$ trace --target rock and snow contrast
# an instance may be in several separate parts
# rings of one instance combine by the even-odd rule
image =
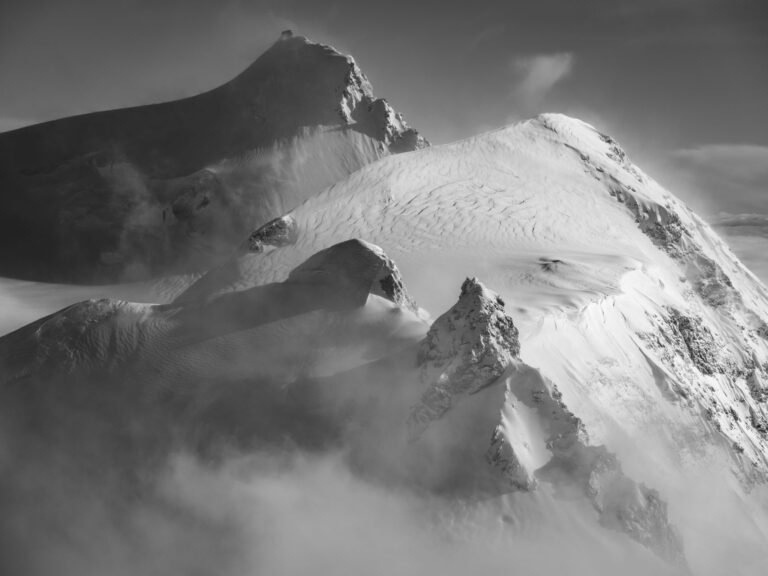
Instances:
[[[478,276],[510,303],[527,346],[523,358],[552,377],[565,395],[581,398],[583,416],[605,435],[613,425],[601,414],[598,400],[633,409],[620,426],[634,432],[655,428],[659,418],[685,430],[691,421],[731,443],[733,464],[746,482],[762,480],[768,471],[762,386],[768,354],[766,290],[701,219],[628,161],[616,143],[584,123],[563,116],[549,115],[466,141],[390,158],[371,165],[314,197],[287,215],[295,241],[267,252],[240,252],[233,260],[208,273],[187,290],[199,295],[225,292],[283,278],[289,269],[319,248],[349,238],[364,238],[383,247],[403,270],[415,300],[432,311],[447,307],[453,288],[467,275]],[[681,456],[691,449],[686,440],[680,447]]]
[[[603,446],[631,478],[664,494],[685,494],[687,480],[705,475],[725,484],[738,502],[760,495],[768,473],[766,403],[768,295],[764,286],[746,269],[708,225],[633,164],[615,141],[580,121],[556,114],[543,116],[461,142],[383,159],[362,169],[310,199],[286,215],[294,242],[262,251],[241,250],[230,261],[204,275],[186,291],[199,299],[282,279],[292,267],[318,249],[349,238],[363,238],[382,247],[399,266],[412,297],[432,315],[450,306],[456,288],[466,276],[475,276],[501,296],[519,331],[520,357],[553,390],[590,438],[590,446]],[[422,407],[413,417],[419,426],[451,404],[448,389],[481,389],[500,366],[490,362],[471,383],[438,384],[430,393],[436,404]],[[755,504],[757,520],[745,511],[743,521],[761,526],[745,536],[723,535],[722,548],[758,550],[766,528],[763,508]],[[498,447],[498,458],[517,471],[517,484],[532,485],[531,469],[516,461],[527,455],[504,456],[506,448]],[[688,535],[690,556],[708,554],[706,539]],[[701,524],[716,532],[718,521],[703,516]],[[640,501],[657,501],[642,490],[633,492]]]
[[[301,37],[282,38],[235,79],[208,92],[182,100],[61,119],[0,134],[0,188],[3,194],[3,209],[0,213],[0,275],[47,281],[86,282],[145,278],[175,271],[204,269],[232,250],[253,227],[273,219],[307,199],[307,195],[341,179],[362,166],[392,152],[412,150],[427,144],[386,101],[374,96],[370,83],[352,58]]]
[[[624,475],[614,455],[601,446],[591,446],[581,421],[566,408],[556,387],[519,359],[518,333],[500,298],[474,279],[464,281],[458,302],[430,326],[420,317],[395,265],[378,247],[353,239],[319,252],[293,270],[285,281],[172,305],[144,305],[106,299],[85,301],[0,338],[4,434],[10,454],[23,453],[31,422],[43,422],[33,430],[40,440],[66,446],[67,457],[86,466],[95,449],[103,464],[142,476],[180,447],[206,457],[223,443],[241,450],[284,442],[286,436],[302,450],[347,446],[351,462],[370,475],[466,499],[536,491],[538,479],[561,490],[574,492],[593,504],[601,525],[626,534],[673,565],[685,566],[682,544],[658,494]],[[79,417],[74,427],[65,415],[76,408]],[[114,449],[122,444],[132,446],[128,456]]]
[[[325,47],[290,38],[280,42],[233,83],[208,94],[260,94],[248,112],[269,126],[269,145],[242,135],[240,150],[214,159],[224,148],[174,158],[188,175],[202,169],[216,185],[247,198],[254,227],[228,243],[231,255],[203,273],[178,275],[159,281],[168,301],[151,305],[106,298],[74,304],[0,338],[0,464],[37,470],[64,459],[79,481],[120,492],[120,507],[144,491],[176,510],[148,486],[179,451],[215,467],[235,454],[334,454],[357,481],[343,480],[349,498],[360,504],[358,482],[375,488],[387,511],[405,502],[428,513],[389,532],[367,532],[359,526],[392,521],[387,512],[352,525],[380,544],[402,531],[416,544],[427,542],[409,530],[428,526],[446,538],[404,548],[404,572],[433,570],[453,559],[445,573],[483,567],[522,573],[758,575],[768,559],[768,293],[707,224],[631,162],[617,142],[581,121],[551,113],[451,145],[428,147],[384,101],[376,100],[353,61]],[[270,91],[235,89],[252,77],[263,81],[263,69],[275,71],[268,90],[294,89],[288,69],[329,89],[313,96],[313,112],[304,118]],[[31,521],[65,533],[70,517],[56,499]],[[298,494],[298,532],[319,505],[307,492],[322,492],[323,471],[314,485]],[[449,548],[460,548],[464,532],[483,533],[483,545],[463,554],[476,563],[465,566]],[[3,503],[35,492],[15,473],[3,485]],[[0,523],[4,549],[24,549],[24,538],[9,529],[14,513]],[[242,151],[255,146],[274,155],[262,164]],[[20,566],[44,566],[15,554]],[[157,170],[150,155],[134,161]],[[194,514],[211,506],[194,501]],[[269,494],[279,501],[287,494],[274,489]]]

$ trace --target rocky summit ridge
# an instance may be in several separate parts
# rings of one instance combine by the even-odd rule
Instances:
[[[64,118],[0,134],[0,187],[4,209],[0,213],[0,274],[43,281],[108,282],[143,279],[169,273],[205,270],[230,253],[252,229],[281,215],[357,169],[388,154],[426,147],[428,143],[383,99],[374,95],[371,85],[352,57],[297,35],[279,40],[232,81],[202,94],[175,101]]]
[[[427,388],[418,403],[412,407],[408,422],[410,442],[417,442],[433,421],[443,418],[452,410],[461,410],[461,404],[468,396],[479,395],[488,387],[501,386],[505,389],[503,404],[496,406],[498,423],[488,436],[489,442],[485,455],[486,463],[501,472],[503,483],[497,487],[500,493],[536,490],[541,482],[551,485],[557,491],[586,498],[598,513],[601,525],[624,533],[674,564],[684,566],[686,562],[682,540],[668,516],[666,503],[657,491],[633,480],[624,473],[618,458],[604,446],[591,444],[585,424],[568,409],[558,388],[537,370],[521,361],[518,331],[504,307],[504,301],[475,278],[468,278],[463,282],[457,303],[434,322],[420,346],[418,355],[422,382]]]

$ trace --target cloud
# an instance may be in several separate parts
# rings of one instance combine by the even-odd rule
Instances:
[[[503,22],[484,27],[468,40],[467,47],[469,51],[474,51],[483,47],[487,44],[497,39],[507,31],[507,24]]]
[[[709,144],[695,147],[677,150],[672,154],[679,160],[694,166],[715,170],[726,176],[735,178],[750,179],[760,178],[768,176],[768,146],[745,144]]]
[[[710,222],[716,230],[724,236],[731,248],[748,268],[764,281],[768,282],[768,242],[768,215],[750,213],[734,214],[723,212],[711,218]]]
[[[710,143],[670,151],[664,164],[658,167],[668,188],[691,204],[694,209],[702,214],[725,239],[736,255],[760,278],[768,283],[768,167],[768,146],[739,143]]]
[[[766,199],[768,192],[768,146],[748,144],[708,144],[674,151],[670,155],[673,166],[686,180],[695,193],[700,195],[711,203],[711,212],[746,213],[760,213],[768,210]]]
[[[724,235],[728,244],[731,249],[747,267],[765,283],[768,284],[768,260],[765,255],[768,254],[768,238],[764,235],[752,235],[742,234],[738,232],[733,233],[728,229],[719,229]]]
[[[730,234],[736,234],[746,236],[762,236],[768,238],[768,215],[764,214],[755,214],[751,213],[733,214],[723,212],[711,219],[714,226],[723,230]]]
[[[408,574],[459,576],[472,572],[487,574],[511,572],[535,576],[567,573],[572,576],[676,574],[646,550],[618,533],[581,520],[582,510],[577,502],[557,501],[557,514],[536,513],[536,502],[546,502],[543,511],[555,506],[549,495],[520,495],[514,500],[462,501],[425,494],[360,478],[338,454],[262,454],[228,458],[219,465],[204,464],[190,454],[178,453],[139,487],[116,489],[64,463],[54,465],[31,454],[37,466],[29,468],[30,454],[26,454],[23,467],[9,463],[0,483],[0,500],[4,505],[0,525],[0,571],[4,574],[110,575],[157,574],[176,576],[215,574],[219,576],[250,575],[333,574],[337,576]]]
[[[514,94],[527,106],[535,106],[561,81],[571,73],[574,63],[574,56],[570,51],[550,54],[539,54],[515,58],[512,63],[513,71],[517,79]]]

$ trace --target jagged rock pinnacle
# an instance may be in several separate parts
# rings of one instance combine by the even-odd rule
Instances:
[[[416,438],[428,427],[430,422],[441,417],[461,396],[474,393],[497,380],[511,364],[515,362],[519,353],[518,331],[510,317],[505,313],[503,300],[484,286],[475,278],[468,278],[463,282],[458,302],[448,311],[436,320],[421,344],[418,357],[422,372],[422,381],[430,383],[419,404],[413,408],[409,421],[409,434],[412,439]]]

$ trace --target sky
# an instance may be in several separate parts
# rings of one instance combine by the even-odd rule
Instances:
[[[642,168],[712,221],[721,224],[734,246],[747,239],[738,251],[754,267],[760,266],[768,274],[768,215],[768,3],[764,0],[385,0],[279,0],[0,0],[0,131],[68,115],[189,96],[227,81],[247,66],[287,28],[353,55],[369,78],[377,95],[385,98],[434,144],[443,143],[477,134],[544,111],[563,112],[583,119],[615,137]]]

